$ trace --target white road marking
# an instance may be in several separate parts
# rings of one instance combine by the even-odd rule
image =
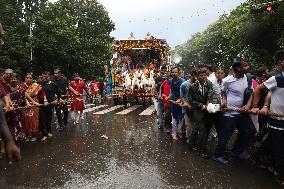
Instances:
[[[93,113],[95,115],[102,115],[110,112],[120,108],[124,107],[124,105],[116,105],[118,106],[114,106],[110,108],[97,112]]]
[[[89,108],[84,110],[83,113],[91,112],[101,108],[107,107],[109,105],[100,105],[95,107]]]
[[[143,116],[148,116],[152,115],[155,110],[155,106],[153,105],[150,106],[145,110],[141,113],[138,115]]]
[[[94,104],[88,104],[84,106],[86,106],[86,108],[88,108],[96,105]]]
[[[142,106],[140,105],[135,105],[131,107],[120,112],[116,113],[116,114],[121,115],[125,115],[135,110],[140,107]]]

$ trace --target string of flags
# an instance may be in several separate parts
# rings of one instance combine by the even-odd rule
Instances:
[[[144,17],[143,21],[146,22],[152,21],[155,22],[159,22],[163,20],[175,21],[178,20],[185,21],[192,18],[196,16],[198,17],[202,16],[206,16],[207,15],[207,11],[204,7],[202,10],[203,11],[196,11],[196,13],[192,14],[189,16],[182,16],[174,17],[172,16],[165,19],[161,18],[159,18],[145,19]],[[224,10],[225,11],[218,11],[218,14],[227,14],[228,12]],[[136,20],[130,20],[127,22],[132,23],[136,22],[134,21]],[[219,5],[212,4],[212,7],[218,6]],[[224,0],[221,0],[222,5],[224,2]]]
[[[194,15],[189,15],[191,16],[183,16],[173,17],[165,18],[168,19],[170,21],[175,21],[179,20],[184,21],[188,20],[194,17]],[[159,18],[150,18],[148,19],[143,19],[143,22],[159,22],[165,20],[166,19]],[[207,14],[202,12],[198,12],[196,13],[197,17],[204,16],[208,15]],[[223,13],[221,14],[226,14],[229,12],[225,11],[218,11],[218,14]],[[127,22],[132,23],[133,23],[138,20],[130,20]]]
[[[196,16],[198,17],[202,16],[206,16],[207,15],[207,11],[205,8],[201,11],[196,11],[196,13],[189,16],[180,16],[174,17],[172,16],[164,19],[160,18],[153,18],[143,19],[143,22],[159,22],[163,20],[174,21],[186,21]],[[284,2],[284,0],[275,0],[273,1],[266,2],[260,3],[258,3],[251,5],[246,6],[246,8],[252,8],[263,7],[276,4],[283,2]],[[229,12],[227,11],[218,11],[218,14],[226,14]],[[132,23],[136,22],[134,21],[136,20],[130,20],[127,22]],[[215,4],[212,4],[213,7],[215,7]],[[222,4],[224,1],[222,0]]]

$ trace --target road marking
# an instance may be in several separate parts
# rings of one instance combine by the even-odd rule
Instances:
[[[94,104],[88,104],[84,106],[86,106],[86,108],[88,108],[96,105]]]
[[[124,105],[119,105],[112,107],[98,112],[92,113],[95,115],[102,115],[110,112],[120,108],[124,107]]]
[[[125,115],[135,110],[140,107],[142,106],[140,105],[135,105],[131,107],[120,112],[116,113],[116,114],[121,115]]]
[[[94,111],[101,108],[107,107],[109,105],[102,105],[98,106],[90,108],[84,110],[83,113],[86,113]]]
[[[148,116],[152,115],[155,110],[155,106],[153,105],[150,106],[145,110],[141,113],[138,115],[143,116]]]

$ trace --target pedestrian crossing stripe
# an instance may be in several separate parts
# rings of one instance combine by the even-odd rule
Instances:
[[[119,105],[112,107],[98,112],[92,113],[95,115],[101,115],[111,112],[120,108],[124,107],[124,105]]]
[[[115,114],[121,115],[125,115],[139,108],[140,107],[142,106],[140,105],[136,105],[132,106],[129,108]]]
[[[89,104],[85,105],[87,107],[85,108],[89,108],[96,105],[94,104]]]
[[[109,105],[101,105],[99,106],[98,106],[90,108],[84,110],[83,113],[86,113],[91,112],[97,110],[101,108],[107,107]]]
[[[138,115],[143,116],[148,116],[152,115],[155,110],[155,106],[153,105],[150,106],[145,110],[141,113]]]
[[[95,112],[92,114],[97,115],[101,115],[106,114],[121,108],[126,107],[123,105],[118,105],[116,106],[110,107],[106,109],[102,110],[98,112]],[[149,106],[149,107],[139,114],[139,116],[151,116],[155,111],[155,106],[153,105]],[[140,105],[135,105],[115,114],[120,115],[125,115],[139,108],[139,107],[143,107]],[[87,113],[91,112],[104,108],[109,106],[107,105],[101,105],[99,106],[98,106],[86,109],[82,112]]]

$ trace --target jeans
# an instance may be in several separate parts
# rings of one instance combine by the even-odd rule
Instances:
[[[259,115],[258,117],[259,127],[259,133],[258,131],[256,140],[261,142],[262,140],[268,132],[267,123],[268,120],[266,116]]]
[[[175,119],[172,115],[172,134],[175,135],[178,133],[181,133],[182,132],[181,129],[182,128],[184,119],[182,118],[181,120]]]
[[[186,138],[188,138],[190,131],[190,121],[189,117],[185,112],[184,117],[184,123],[186,131]]]
[[[164,125],[163,112],[163,100],[159,99],[156,101],[157,118],[157,124],[159,128],[163,126]]]
[[[209,116],[208,119],[208,120],[212,120],[208,122],[208,125],[211,129],[213,125],[213,123],[217,133],[217,138],[219,139],[222,129],[222,112],[217,112],[215,113],[211,113],[207,116]]]
[[[223,116],[222,119],[222,126],[223,126],[218,142],[215,152],[215,157],[220,157],[224,156],[224,153],[227,143],[231,137],[234,132],[234,131],[237,127],[238,133],[238,134],[236,142],[233,151],[234,153],[239,154],[245,151],[248,146],[250,145],[254,138],[254,134],[256,133],[256,130],[248,114],[239,114],[231,117],[227,116]]]
[[[56,114],[58,121],[60,127],[63,127],[64,124],[66,126],[67,125],[68,113],[69,113],[67,105],[63,105],[61,106],[56,106],[55,111],[56,109]],[[63,117],[62,119],[62,115],[61,111],[63,111]]]
[[[204,152],[208,151],[206,149],[208,136],[212,126],[212,124],[210,124],[209,113],[207,112],[202,111],[198,110],[194,110],[193,113],[193,118],[194,124],[192,124],[192,133],[191,133],[189,142],[192,147],[197,147],[200,152]]]
[[[171,127],[171,119],[172,119],[171,115],[171,111],[169,106],[165,106],[164,109],[164,122],[163,127],[166,129],[170,129]]]
[[[187,108],[184,114],[184,120],[186,131],[186,137],[188,141],[192,133],[193,127],[192,111],[191,111],[188,109]]]
[[[284,130],[279,130],[271,128],[269,128],[269,133],[271,136],[271,141],[272,147],[271,145],[272,153],[272,157],[274,162],[274,166],[275,170],[278,174],[277,176],[279,180],[284,181]],[[284,126],[284,121],[281,121],[270,119],[268,121],[269,126],[278,127],[279,129],[279,125],[282,129]]]

